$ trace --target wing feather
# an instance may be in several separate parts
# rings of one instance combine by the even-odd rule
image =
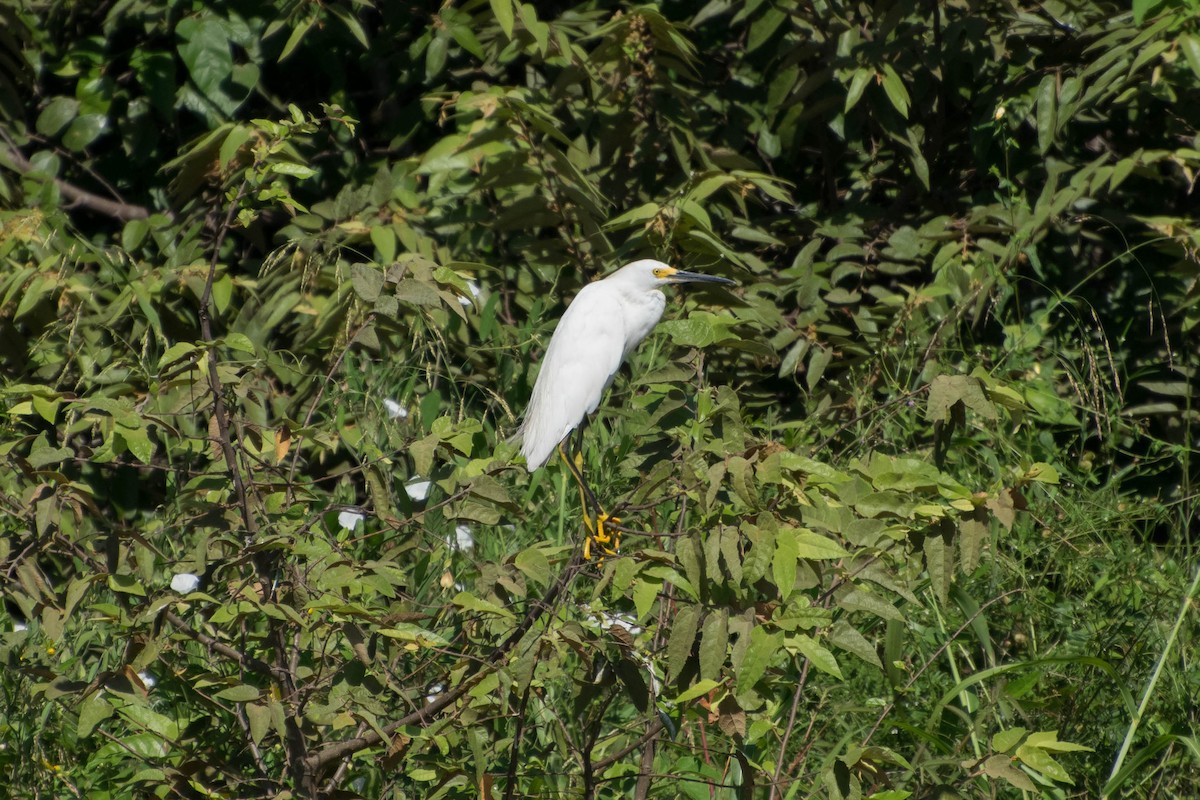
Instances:
[[[586,286],[568,307],[555,330],[543,361],[521,429],[522,449],[530,472],[544,464],[560,441],[581,423],[586,414],[595,411],[605,390],[619,369],[624,356],[626,320],[618,294],[599,282]]]

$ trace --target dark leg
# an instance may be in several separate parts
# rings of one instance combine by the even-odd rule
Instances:
[[[584,477],[582,467],[582,425],[579,430],[580,441],[573,457],[568,453],[567,444],[569,437],[559,444],[559,454],[579,486],[581,506],[588,537],[584,547],[584,558],[590,561],[591,547],[593,541],[603,555],[616,555],[621,541],[619,531],[608,532],[605,528],[605,522],[620,523],[619,518],[611,517],[605,512]]]

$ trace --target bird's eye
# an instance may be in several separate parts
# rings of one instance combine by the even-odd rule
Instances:
[[[668,277],[669,273],[668,269],[662,268],[655,268],[653,271],[654,276],[659,279],[662,279]]]

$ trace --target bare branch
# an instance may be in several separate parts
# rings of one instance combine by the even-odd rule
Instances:
[[[151,212],[143,206],[106,198],[81,188],[59,178],[52,178],[60,192],[72,205],[83,207],[100,214],[122,221],[147,218]],[[7,161],[14,170],[24,174],[35,171],[34,166],[15,146],[8,137],[4,136],[8,146],[4,151],[0,152],[0,163]]]

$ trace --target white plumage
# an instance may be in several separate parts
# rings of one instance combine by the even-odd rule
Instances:
[[[544,464],[561,441],[598,407],[602,396],[626,357],[649,333],[661,318],[665,305],[665,297],[658,287],[672,283],[701,282],[732,284],[728,279],[677,270],[659,261],[646,259],[632,262],[603,279],[585,286],[569,306],[558,324],[545,355],[519,434],[522,439],[522,450],[530,473]]]

